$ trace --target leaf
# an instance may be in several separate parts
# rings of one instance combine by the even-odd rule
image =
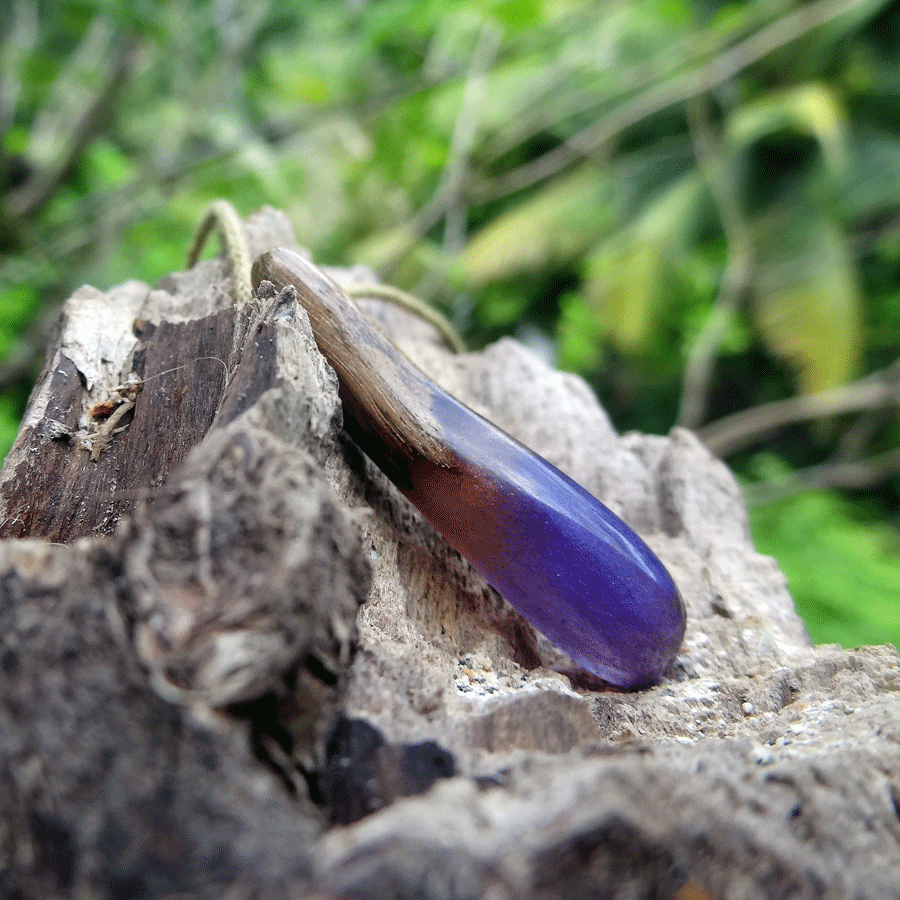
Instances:
[[[842,206],[849,216],[864,217],[883,212],[890,214],[900,206],[900,143],[895,135],[887,131],[870,128],[858,128],[855,133],[851,148],[851,160],[846,188],[842,198]]]
[[[555,179],[482,229],[468,243],[461,256],[461,267],[469,283],[477,286],[572,259],[589,247],[608,228],[611,217],[609,203],[610,186],[608,177],[593,167],[585,166],[568,175]]]
[[[623,352],[636,353],[645,347],[652,333],[663,298],[664,275],[684,252],[687,237],[694,227],[703,183],[694,171],[679,178],[666,190],[657,194],[630,228],[618,234],[596,250],[588,259],[585,295],[597,310],[611,339]]]
[[[835,175],[847,170],[848,150],[846,112],[836,93],[823,83],[812,82],[781,92],[765,96],[755,102],[739,106],[729,120],[725,135],[736,149],[743,149],[767,135],[786,129],[809,135],[818,141],[825,161]]]
[[[625,353],[637,353],[645,343],[652,329],[653,310],[660,299],[663,261],[659,246],[645,240],[638,239],[627,242],[617,242],[617,245],[591,257],[589,264],[589,279],[585,287],[588,298],[593,303],[613,342]]]
[[[798,390],[805,394],[814,394],[845,383],[856,372],[861,355],[863,336],[860,292],[844,236],[837,225],[820,216],[811,215],[807,206],[801,213],[797,208],[782,212],[775,226],[769,228],[760,241],[764,249],[759,255],[761,268],[756,282],[754,311],[756,323],[771,350],[792,365],[796,373]]]

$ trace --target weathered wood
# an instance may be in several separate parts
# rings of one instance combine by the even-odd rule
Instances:
[[[189,277],[169,278],[167,291],[132,286],[104,295],[87,291],[92,315],[84,317],[83,291],[69,307],[44,379],[36,388],[16,450],[2,471],[9,534],[32,529],[32,540],[0,540],[0,895],[28,897],[221,896],[230,889],[281,897],[308,883],[310,843],[322,828],[302,773],[311,771],[316,745],[332,721],[340,684],[353,653],[356,609],[368,590],[369,570],[353,515],[340,504],[323,470],[323,461],[335,452],[340,413],[335,378],[318,355],[306,320],[290,291],[236,309],[229,301],[220,262],[201,264]],[[75,443],[85,409],[132,371],[147,380],[109,447],[95,459]],[[90,329],[103,321],[120,327],[91,358]],[[224,287],[212,294],[196,290],[212,278]],[[138,298],[122,316],[122,293]],[[152,381],[148,373],[185,366]],[[200,367],[200,355],[224,360]],[[47,434],[48,419],[63,423]]]
[[[81,536],[111,536],[121,516],[130,513],[139,497],[149,495],[209,430],[224,389],[227,363],[238,317],[249,318],[251,311],[228,309],[204,318],[180,323],[161,322],[157,325],[145,319],[136,318],[133,347],[122,360],[116,384],[95,383],[88,390],[83,375],[64,351],[58,353],[35,390],[49,398],[41,417],[26,426],[18,436],[0,486],[4,514],[0,537],[41,537],[54,542],[69,542]],[[116,404],[111,413],[125,401],[112,389],[132,381],[138,383],[133,407],[117,423],[116,433],[105,435],[105,423],[111,416],[91,417],[90,408],[106,401]],[[97,307],[95,322],[82,322],[78,327],[102,327],[101,308]]]
[[[309,883],[308,847],[320,830],[314,811],[292,799],[256,758],[241,726],[197,720],[188,709],[164,701],[152,689],[110,612],[116,609],[115,586],[122,572],[112,545],[55,546],[36,541],[0,542],[0,870],[0,896],[7,898],[220,897],[240,883],[269,897],[287,897],[290,882]]]
[[[105,294],[85,286],[67,302],[48,359],[35,386],[20,431],[0,473],[0,538],[41,537],[53,542],[69,542],[83,536],[110,536],[122,516],[131,513],[139,499],[150,497],[210,429],[228,383],[242,361],[246,336],[259,309],[236,307],[224,260],[199,264],[191,274],[168,276],[155,289],[132,281]],[[249,226],[248,240],[256,252],[293,238],[284,222],[266,211]],[[109,435],[105,426],[126,397],[135,401]],[[271,367],[244,389],[261,393],[277,374]],[[135,381],[137,390],[117,391]],[[91,415],[107,405],[108,415]]]
[[[0,475],[5,535],[42,534],[67,546],[32,540],[0,540],[0,897],[397,897],[421,900],[561,900],[568,897],[877,898],[900,895],[900,662],[894,648],[812,648],[775,562],[754,552],[739,489],[730,474],[688,433],[617,436],[583,381],[553,371],[512,340],[479,353],[450,357],[431,328],[397,309],[365,304],[428,375],[584,484],[639,530],[672,571],[688,606],[688,633],[676,663],[661,686],[637,693],[608,692],[566,675],[572,665],[478,577],[342,434],[336,379],[317,351],[291,292],[234,310],[223,266],[214,261],[165,278],[155,290],[139,285],[78,294],[66,314],[75,319],[89,306],[106,311],[70,325],[82,337],[66,345],[65,322],[17,446]],[[147,379],[170,363],[189,366],[146,384],[98,461],[71,444],[85,413],[133,370]],[[253,253],[293,240],[283,218],[269,210],[248,222]],[[336,279],[365,281],[366,272],[334,270]]]

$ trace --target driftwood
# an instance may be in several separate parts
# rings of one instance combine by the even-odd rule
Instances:
[[[730,474],[685,430],[663,437],[617,435],[583,382],[550,369],[512,340],[454,358],[428,323],[374,300],[364,306],[434,379],[580,481],[640,531],[674,574],[690,612],[685,646],[662,685],[632,694],[609,691],[583,677],[460,559],[342,434],[337,386],[290,291],[237,305],[222,260],[165,278],[155,289],[134,282],[104,293],[83,287],[69,301],[0,484],[0,897],[150,897],[657,898],[884,897],[900,895],[900,665],[894,648],[812,648],[775,563],[752,550],[740,493]],[[295,240],[283,216],[267,209],[246,223],[252,253]],[[339,283],[372,280],[364,270],[334,270]]]

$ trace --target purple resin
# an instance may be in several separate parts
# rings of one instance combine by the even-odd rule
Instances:
[[[676,655],[685,630],[685,607],[669,574],[645,543],[603,504],[562,473],[449,395],[411,364],[331,281],[293,250],[280,247],[261,256],[253,267],[255,284],[266,278],[282,288],[292,284],[310,316],[317,342],[338,375],[347,431],[453,546],[536,627],[587,670],[606,681],[630,688],[657,682]]]
[[[677,589],[664,566],[640,538],[608,508],[564,474],[432,384],[432,412],[457,463],[449,468],[423,460],[413,463],[407,495],[446,539],[532,624],[588,671],[616,685],[634,687],[657,682],[678,651],[686,625],[685,609]]]

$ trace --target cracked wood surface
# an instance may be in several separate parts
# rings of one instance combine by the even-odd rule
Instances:
[[[665,437],[617,435],[583,381],[552,370],[512,340],[454,358],[427,324],[384,304],[364,301],[367,310],[432,378],[584,484],[643,534],[673,573],[688,606],[688,633],[676,663],[660,686],[637,693],[610,692],[586,681],[446,545],[342,433],[337,385],[290,293],[236,309],[223,263],[216,259],[148,286],[131,283],[105,293],[83,288],[70,302],[16,445],[0,474],[4,537],[0,544],[0,897],[200,897],[551,900],[574,897],[877,898],[900,895],[900,665],[894,648],[812,648],[776,564],[753,549],[740,493],[728,470],[683,429]],[[89,414],[133,373],[144,379],[187,363],[187,367],[145,383],[96,462],[75,442],[107,423]],[[284,216],[268,209],[247,221],[252,254],[294,240]],[[371,281],[371,274],[354,269],[331,272],[344,281]]]

